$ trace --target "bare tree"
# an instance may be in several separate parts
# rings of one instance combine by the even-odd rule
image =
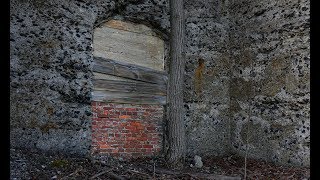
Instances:
[[[167,161],[171,167],[182,167],[185,159],[186,152],[185,131],[184,121],[183,98],[183,94],[184,74],[185,66],[184,43],[185,28],[184,17],[183,0],[170,0],[170,21],[171,27],[170,50],[170,55],[171,59],[169,69],[170,74],[168,88],[169,88],[168,97],[168,124],[168,141],[169,147],[167,155]]]

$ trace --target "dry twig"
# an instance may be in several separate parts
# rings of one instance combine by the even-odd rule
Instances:
[[[68,175],[61,178],[60,180],[62,180],[67,179],[67,178],[76,174],[81,171],[82,171],[82,167],[80,165],[80,168],[78,168],[72,173]]]
[[[110,172],[114,169],[110,169],[105,171],[104,171],[97,174],[91,177],[90,179],[94,179],[104,174],[106,174],[111,178],[117,180],[124,180],[124,178],[112,172]]]
[[[146,176],[150,178],[152,177],[148,174],[134,170],[128,170],[126,171],[130,172],[142,175]]]
[[[153,179],[155,179],[155,163],[154,161],[153,168]]]

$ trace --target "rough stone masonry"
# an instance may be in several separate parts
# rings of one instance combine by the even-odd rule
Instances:
[[[285,164],[301,166],[309,166],[310,128],[310,120],[309,103],[310,99],[309,70],[310,61],[309,44],[309,0],[290,0],[278,1],[264,0],[260,1],[242,0],[237,1],[231,0],[185,0],[186,26],[186,60],[184,97],[186,116],[185,116],[188,150],[188,155],[222,155],[232,153],[243,154],[247,143],[249,156]],[[10,139],[11,147],[21,147],[83,155],[89,155],[93,142],[91,129],[93,121],[91,105],[93,52],[92,45],[93,30],[98,24],[116,16],[128,21],[145,24],[164,36],[165,43],[169,42],[168,36],[170,31],[168,0],[132,0],[128,1],[112,0],[69,1],[57,0],[48,1],[42,0],[13,0],[10,4]],[[169,57],[165,56],[165,62],[168,63]]]

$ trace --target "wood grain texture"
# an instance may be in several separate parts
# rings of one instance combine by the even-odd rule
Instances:
[[[165,96],[166,94],[166,86],[162,85],[146,83],[142,82],[134,81],[136,82],[120,81],[111,80],[99,79],[93,79],[94,90],[99,90],[117,92],[137,94],[137,95],[141,94],[160,95]]]
[[[151,83],[156,84],[166,85],[167,83],[168,76],[165,72],[159,71],[144,67],[132,64],[125,63],[112,60],[101,57],[94,57],[94,64],[93,71],[98,73],[102,73],[115,76],[122,77],[139,81]]]
[[[111,59],[115,59],[120,62],[130,63],[160,71],[164,71],[164,41],[154,35],[153,31],[148,27],[144,25],[125,22],[117,20],[111,20],[94,29],[93,46],[93,56],[103,57]]]
[[[92,79],[98,79],[113,80],[120,81],[124,81],[137,82],[134,80],[125,78],[111,75],[105,74],[94,72],[93,71],[93,75],[94,75]]]
[[[185,128],[184,121],[183,96],[183,91],[185,64],[184,44],[185,32],[185,22],[184,15],[183,0],[170,0],[170,25],[171,29],[170,48],[170,55],[171,59],[169,67],[170,77],[169,76],[168,99],[168,139],[169,147],[167,157],[167,161],[171,167],[183,167],[185,159],[186,153]]]
[[[157,95],[143,94],[132,93],[124,92],[104,91],[102,90],[94,90],[92,93],[92,99],[93,101],[102,102],[115,103],[134,104],[158,104],[162,105],[166,104],[166,96]]]

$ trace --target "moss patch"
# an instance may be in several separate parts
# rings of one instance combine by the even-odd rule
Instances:
[[[40,130],[44,133],[48,133],[50,129],[58,129],[58,126],[56,124],[49,122],[45,124],[41,126],[40,125]]]
[[[252,81],[245,81],[244,79],[240,78],[233,78],[232,80],[231,78],[230,89],[230,96],[234,98],[236,98],[240,100],[246,100],[250,99],[253,95],[253,85]]]
[[[248,122],[242,126],[242,131],[241,129],[240,135],[244,143],[248,142],[250,144],[260,144],[263,143],[259,140],[261,139],[260,137],[263,133],[262,129],[260,124],[253,124],[253,122]]]
[[[52,161],[50,165],[51,167],[62,168],[67,167],[69,164],[70,163],[66,160],[62,159],[59,159]]]

